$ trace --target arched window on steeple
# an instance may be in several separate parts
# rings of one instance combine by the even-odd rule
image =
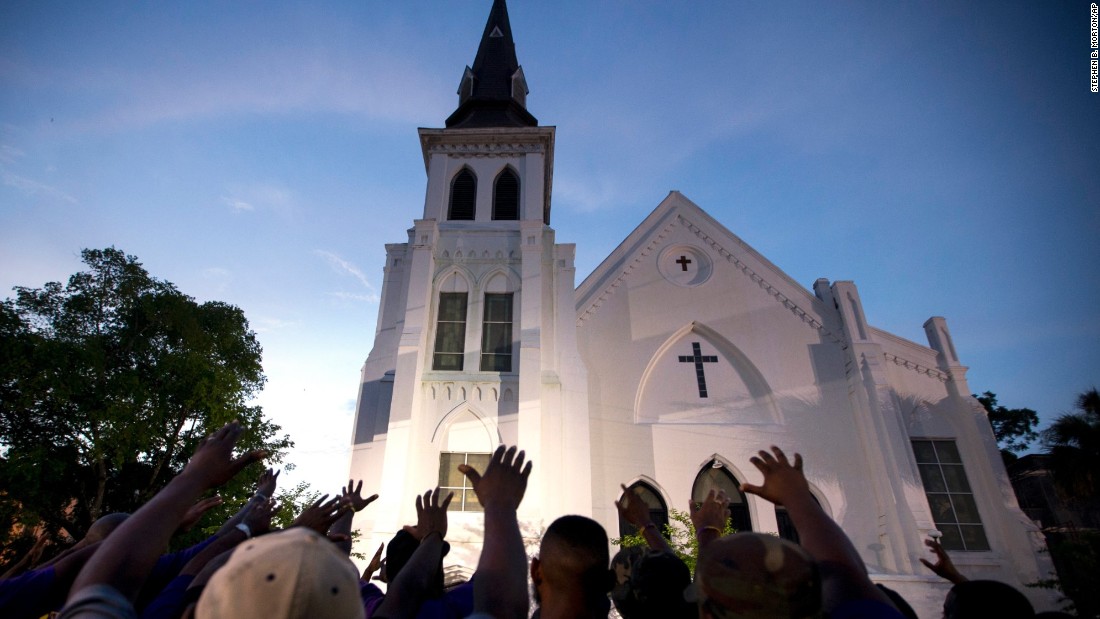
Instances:
[[[494,194],[492,216],[492,220],[518,220],[519,208],[519,180],[515,173],[509,168],[505,168],[497,177],[494,186]]]
[[[449,220],[475,220],[476,187],[477,185],[476,176],[467,168],[459,172],[454,178],[451,184],[451,188],[448,217]]]
[[[702,469],[696,477],[692,490],[692,500],[698,504],[705,500],[711,490],[724,490],[730,500],[729,507],[729,516],[732,521],[732,526],[739,532],[748,532],[753,530],[745,495],[739,489],[740,484],[720,461],[715,459]]]

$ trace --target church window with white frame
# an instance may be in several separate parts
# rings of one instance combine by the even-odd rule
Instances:
[[[482,326],[482,343],[480,371],[512,372],[512,329],[513,293],[486,293],[484,299],[484,318]]]
[[[465,339],[467,308],[467,292],[441,292],[439,296],[439,304],[437,316],[436,335],[433,356],[433,370],[446,371],[461,371],[463,367],[463,361],[465,350]]]
[[[481,512],[483,509],[468,479],[463,473],[459,472],[457,467],[462,464],[466,464],[483,473],[487,468],[492,454],[488,453],[456,452],[440,452],[439,486],[444,497],[449,492],[454,492],[454,497],[448,507],[448,511]]]
[[[979,551],[988,551],[990,548],[956,443],[952,440],[913,439],[911,443],[936,528],[942,533],[941,544],[946,550]]]
[[[661,535],[667,536],[666,528],[669,523],[669,514],[667,506],[656,489],[641,480],[628,487],[626,492],[631,494],[628,500],[641,500],[648,507],[650,519],[656,526]],[[625,537],[639,532],[637,528],[620,515],[619,520],[619,537]],[[626,496],[625,492],[620,501]]]

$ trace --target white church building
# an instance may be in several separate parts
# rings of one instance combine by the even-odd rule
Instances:
[[[1053,601],[1044,592],[1023,587],[1051,572],[1037,528],[1019,509],[983,408],[972,397],[945,318],[932,317],[924,324],[928,344],[915,343],[872,326],[854,282],[819,279],[808,290],[679,192],[671,192],[577,288],[572,244],[558,243],[550,226],[555,127],[541,126],[526,109],[527,83],[517,59],[504,0],[495,0],[473,64],[461,76],[458,107],[441,129],[419,129],[427,177],[423,212],[412,222],[407,242],[387,245],[384,280],[373,348],[364,364],[352,440],[350,475],[381,496],[355,519],[369,550],[390,539],[403,525],[415,523],[414,495],[437,485],[453,490],[447,563],[473,571],[480,551],[482,521],[477,500],[455,465],[465,462],[481,466],[498,444],[519,445],[535,465],[519,516],[532,542],[552,519],[567,513],[589,514],[617,538],[623,530],[614,505],[624,483],[641,491],[657,520],[720,486],[736,498],[730,514],[739,529],[797,536],[785,513],[763,499],[739,493],[738,483],[761,481],[748,458],[772,444],[803,454],[813,495],[855,543],[875,581],[901,592],[922,616],[938,616],[948,586],[918,562],[930,554],[922,541],[936,530],[963,574],[1013,583],[1047,610]]]

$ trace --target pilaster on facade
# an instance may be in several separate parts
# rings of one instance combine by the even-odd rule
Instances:
[[[852,408],[860,434],[860,443],[867,465],[883,474],[871,477],[878,516],[879,550],[876,554],[884,570],[896,574],[919,574],[921,568],[916,559],[922,551],[919,523],[927,524],[932,519],[925,517],[927,508],[903,490],[919,478],[912,456],[901,408],[885,367],[886,359],[882,345],[874,341],[872,331],[867,322],[857,288],[853,282],[843,281],[832,284],[830,293],[842,323],[849,362],[849,390]],[[898,509],[904,505],[909,509]]]
[[[929,342],[929,346],[937,351],[937,361],[939,366],[948,377],[948,389],[953,397],[968,397],[971,393],[968,386],[966,375],[968,368],[962,365],[956,352],[945,317],[930,317],[923,325]]]

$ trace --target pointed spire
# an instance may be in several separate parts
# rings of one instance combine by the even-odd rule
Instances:
[[[516,56],[505,0],[494,0],[472,68],[466,67],[459,86],[459,106],[446,121],[447,128],[516,127],[537,126],[537,120],[525,109],[526,95],[528,91],[524,75]]]

